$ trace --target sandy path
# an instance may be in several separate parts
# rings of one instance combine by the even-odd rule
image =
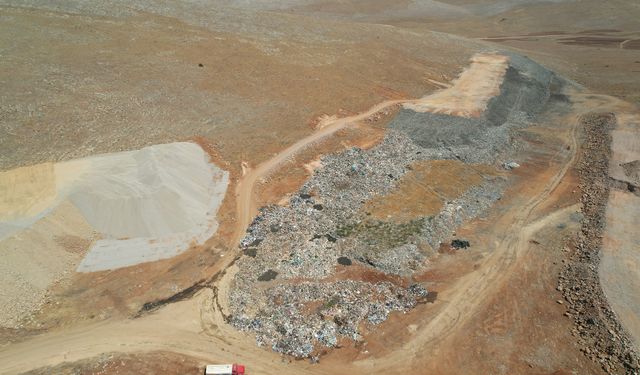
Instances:
[[[12,345],[7,349],[0,351],[0,373],[13,374],[48,365],[53,365],[66,361],[74,361],[109,352],[130,352],[164,350],[187,355],[210,362],[237,362],[251,364],[252,373],[294,373],[293,368],[284,366],[278,355],[256,347],[255,341],[226,325],[214,309],[211,289],[206,289],[193,298],[167,306],[156,314],[151,314],[139,319],[119,321],[107,321],[95,324],[81,326],[41,336],[23,343]],[[295,373],[306,373],[303,368],[296,368]]]
[[[155,313],[134,320],[105,322],[47,334],[20,344],[13,345],[0,352],[0,373],[14,373],[45,365],[50,365],[65,361],[73,361],[111,351],[128,352],[160,350],[167,350],[210,361],[233,361],[248,363],[253,373],[327,373],[328,369],[321,366],[311,366],[304,362],[298,362],[294,365],[283,364],[276,353],[256,347],[253,339],[234,330],[225,323],[214,305],[211,290],[205,290],[192,299],[167,306]],[[365,373],[375,367],[376,371],[408,364],[409,360],[422,353],[429,343],[438,340],[460,326],[471,317],[479,304],[506,279],[506,275],[526,249],[529,238],[539,229],[578,207],[572,206],[558,211],[532,222],[529,221],[536,207],[546,200],[555,189],[574,160],[576,147],[572,147],[572,153],[563,166],[540,194],[530,200],[526,206],[513,208],[516,213],[506,217],[505,221],[513,223],[505,236],[481,268],[459,281],[448,295],[443,294],[440,300],[448,303],[434,320],[420,331],[403,349],[395,352],[386,357],[355,363],[355,372]],[[576,142],[574,133],[572,144]]]
[[[193,299],[169,305],[156,312],[137,319],[122,321],[109,321],[48,333],[22,343],[9,346],[0,351],[0,373],[14,373],[67,361],[73,361],[111,351],[126,352],[164,350],[185,354],[212,362],[242,362],[250,364],[252,373],[326,373],[327,369],[320,366],[311,366],[304,362],[296,362],[295,366],[285,365],[277,354],[257,347],[252,338],[234,330],[222,321],[220,312],[213,306],[210,291],[206,290]],[[445,300],[449,301],[443,312],[437,316],[425,331],[417,335],[419,342],[409,343],[406,351],[397,352],[390,358],[384,360],[385,366],[396,364],[407,356],[413,356],[417,349],[453,329],[470,316],[481,300],[482,293],[487,293],[496,279],[502,280],[504,271],[513,263],[519,251],[523,251],[522,243],[537,226],[523,231],[531,213],[556,187],[575,157],[573,153],[571,158],[544,191],[530,202],[525,209],[519,208],[509,235],[484,267],[465,278],[461,282]],[[408,100],[391,100],[383,102],[362,113],[348,117],[327,119],[319,130],[285,149],[269,160],[252,169],[243,163],[243,175],[236,187],[237,205],[237,222],[233,243],[238,243],[242,238],[247,227],[257,212],[255,193],[256,184],[301,150],[347,126],[353,124],[394,105],[424,103],[425,98]],[[225,256],[216,269],[225,269],[233,259]],[[482,75],[478,79],[503,80],[501,75]],[[358,363],[360,368],[369,367],[370,363]],[[495,85],[497,82],[484,82],[483,85]]]
[[[376,113],[395,105],[413,102],[417,100],[390,100],[378,104],[366,111],[356,115],[348,117],[327,119],[319,130],[295,143],[279,153],[272,158],[254,168],[249,167],[243,162],[243,176],[237,185],[236,189],[238,222],[234,237],[234,242],[238,243],[242,238],[246,229],[249,225],[257,213],[257,206],[254,193],[257,182],[261,179],[266,177],[277,169],[280,165],[288,160],[307,147],[333,134],[339,130],[370,117]]]
[[[446,304],[427,325],[414,335],[414,339],[406,343],[403,348],[379,360],[366,360],[356,363],[363,371],[375,369],[379,371],[384,368],[389,371],[426,354],[425,349],[437,350],[437,346],[429,344],[437,343],[470,320],[483,302],[504,284],[518,262],[529,247],[528,242],[536,232],[564,216],[569,212],[575,212],[581,210],[578,204],[558,210],[546,216],[534,220],[536,208],[548,199],[559,185],[569,169],[576,161],[578,148],[577,131],[579,121],[577,115],[571,125],[570,151],[563,165],[540,193],[530,199],[526,205],[513,208],[501,218],[499,225],[503,222],[505,236],[497,241],[489,256],[477,270],[463,277],[445,292],[439,294],[438,299]]]

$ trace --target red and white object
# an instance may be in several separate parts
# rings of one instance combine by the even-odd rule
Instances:
[[[205,375],[245,375],[245,368],[243,365],[235,364],[227,364],[223,365],[207,365],[205,371]]]

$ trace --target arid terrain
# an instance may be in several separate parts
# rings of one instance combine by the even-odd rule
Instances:
[[[436,1],[346,0],[76,1],[0,0],[0,374],[202,374],[206,364],[242,363],[250,374],[366,374],[389,373],[460,374],[640,374],[640,15],[640,4],[632,0],[448,0]]]

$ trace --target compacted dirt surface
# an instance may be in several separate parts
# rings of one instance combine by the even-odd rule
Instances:
[[[637,227],[640,210],[640,120],[635,72],[620,67],[640,65],[633,19],[640,11],[634,2],[617,1],[609,8],[595,2],[441,1],[228,1],[168,3],[142,0],[131,2],[0,2],[0,219],[0,270],[4,270],[0,327],[0,374],[198,374],[210,363],[243,363],[251,374],[421,373],[430,374],[640,374],[640,274]],[[131,160],[99,169],[87,161],[132,154]],[[150,154],[150,150],[182,146],[174,157]],[[83,267],[99,251],[99,268]],[[596,64],[610,58],[613,72]],[[609,29],[595,16],[609,17]],[[87,170],[58,167],[82,164]]]

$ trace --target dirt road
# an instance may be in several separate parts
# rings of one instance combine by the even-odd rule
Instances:
[[[368,110],[357,115],[329,120],[324,122],[319,130],[288,147],[267,161],[259,165],[255,168],[251,168],[243,162],[243,176],[237,185],[236,190],[237,212],[237,226],[234,237],[235,243],[240,242],[246,229],[249,225],[257,213],[257,208],[255,196],[255,187],[258,182],[272,173],[283,163],[294,156],[299,152],[317,142],[352,124],[359,122],[371,116],[392,106],[412,102],[416,102],[416,100],[389,100],[376,105],[372,107]]]
[[[210,289],[205,289],[192,299],[172,304],[140,318],[122,321],[113,320],[51,332],[21,343],[11,345],[0,350],[0,373],[16,373],[65,361],[74,361],[107,352],[134,352],[164,350],[188,355],[207,361],[231,361],[251,363],[252,373],[327,373],[332,371],[324,365],[311,366],[304,361],[286,365],[276,353],[257,347],[253,339],[229,327],[215,307]],[[504,237],[497,239],[495,248],[479,268],[466,276],[439,298],[445,305],[433,320],[409,341],[403,349],[376,360],[367,360],[348,365],[356,372],[367,373],[374,365],[377,371],[411,363],[406,359],[413,358],[435,341],[459,327],[473,315],[480,302],[498,288],[526,248],[527,241],[537,230],[574,207],[569,207],[533,221],[535,209],[551,195],[575,160],[577,144],[574,121],[570,149],[564,156],[564,164],[542,190],[523,207],[513,207],[505,217]],[[358,115],[329,121],[316,133],[297,142],[254,169],[245,168],[246,172],[239,182],[236,190],[238,205],[238,225],[234,238],[239,241],[256,211],[254,192],[256,183],[274,171],[278,166],[301,150],[347,126],[394,105],[414,101],[392,100],[381,103]],[[231,261],[230,257],[225,257],[219,268],[225,268]]]
[[[223,322],[219,313],[212,304],[213,299],[210,290],[204,290],[193,299],[169,305],[157,312],[138,319],[122,321],[109,321],[46,334],[20,344],[13,345],[0,351],[0,373],[15,373],[46,365],[50,365],[65,361],[73,361],[111,351],[126,352],[164,350],[189,355],[200,359],[212,361],[244,361],[252,364],[252,370],[256,373],[327,373],[327,368],[299,362],[294,366],[283,364],[277,354],[256,347],[252,339],[234,330]],[[535,208],[549,197],[575,159],[575,150],[566,159],[564,165],[539,195],[530,200],[524,209],[515,207],[511,226],[505,231],[506,235],[496,245],[496,249],[479,269],[460,280],[451,290],[451,294],[443,295],[441,299],[446,305],[430,324],[423,328],[405,348],[375,362],[376,369],[391,368],[413,357],[431,343],[460,326],[473,315],[476,307],[489,294],[498,287],[527,246],[527,242],[533,233],[569,210],[577,210],[574,205],[534,221],[530,220]],[[373,361],[363,361],[355,364],[354,370],[364,372],[371,368]],[[572,138],[573,150],[577,149],[575,134]],[[343,126],[348,122],[338,122],[336,126]],[[266,173],[271,169],[265,168],[262,173]],[[255,174],[256,181],[261,175]]]
[[[294,366],[282,364],[277,354],[256,347],[252,339],[234,330],[224,323],[219,313],[212,304],[213,299],[210,290],[205,290],[193,299],[169,305],[157,312],[134,320],[106,322],[50,333],[0,351],[0,373],[15,373],[46,365],[50,365],[65,361],[73,361],[111,351],[126,352],[165,350],[188,355],[208,361],[244,361],[252,364],[252,370],[256,373],[327,373],[327,368],[299,362]],[[524,208],[514,208],[512,224],[505,232],[505,237],[497,242],[495,250],[479,269],[463,278],[452,289],[450,294],[445,294],[439,299],[447,304],[430,324],[423,328],[405,348],[375,362],[376,370],[394,367],[413,357],[434,341],[448,334],[461,325],[474,314],[475,309],[484,298],[499,286],[525,249],[532,234],[542,227],[576,207],[572,206],[533,221],[531,217],[536,207],[546,200],[558,185],[575,158],[575,150],[566,157],[564,165],[547,185],[542,192],[530,200]],[[355,364],[354,370],[364,372],[371,368],[373,361],[362,361]],[[263,172],[252,174],[254,182],[278,164],[269,164],[270,168],[258,169]],[[334,124],[325,135],[348,123],[343,121]],[[309,143],[299,142],[298,147],[289,149],[288,156]],[[392,104],[384,103],[374,108],[373,112]],[[576,150],[575,131],[571,149]],[[314,137],[309,142],[319,139]]]
[[[278,355],[264,351],[256,346],[254,341],[227,326],[221,315],[208,301],[214,301],[208,288],[192,299],[167,306],[157,312],[138,319],[122,321],[107,321],[49,333],[0,350],[0,373],[16,373],[39,367],[67,361],[73,361],[107,352],[129,352],[163,350],[189,355],[193,357],[213,361],[244,361],[252,364],[252,370],[268,373],[294,373],[293,368],[283,366]],[[237,202],[237,223],[233,243],[238,243],[257,211],[254,189],[257,183],[298,152],[346,127],[394,105],[411,102],[415,100],[390,100],[381,103],[360,114],[326,121],[318,131],[288,147],[269,160],[253,169],[243,163],[244,174],[236,186]],[[225,270],[234,258],[228,255],[222,259],[216,269]],[[300,374],[302,369],[296,368],[295,373]],[[264,361],[255,358],[260,356]]]
[[[561,167],[540,193],[534,196],[523,207],[515,207],[505,214],[497,225],[504,225],[504,237],[496,239],[495,246],[488,257],[478,269],[466,275],[444,292],[438,295],[438,299],[446,304],[430,322],[415,335],[413,340],[406,343],[402,350],[395,351],[387,357],[375,362],[376,372],[386,368],[391,371],[404,363],[408,363],[417,356],[424,356],[426,350],[433,350],[438,345],[429,345],[440,341],[473,317],[481,303],[489,298],[495,291],[500,289],[523,254],[529,247],[529,241],[535,233],[544,227],[553,223],[570,212],[580,211],[579,205],[573,205],[553,212],[545,216],[536,218],[536,208],[542,205],[552,194],[559,185],[569,169],[576,162],[578,145],[577,132],[579,121],[576,114],[571,125],[570,145]],[[356,364],[364,370],[371,369],[372,361],[362,361]]]
[[[472,64],[462,72],[460,76],[444,89],[419,99],[395,100],[384,101],[357,115],[339,118],[328,118],[321,122],[319,130],[291,145],[267,161],[251,169],[246,163],[242,163],[243,176],[236,186],[237,216],[237,226],[234,237],[236,244],[240,241],[252,219],[257,213],[257,209],[255,197],[255,187],[258,182],[269,175],[280,165],[305,148],[333,134],[340,129],[363,120],[392,106],[401,105],[417,111],[426,112],[454,114],[467,117],[478,116],[483,112],[489,99],[498,94],[507,67],[508,57],[499,54],[479,53],[472,58]]]

